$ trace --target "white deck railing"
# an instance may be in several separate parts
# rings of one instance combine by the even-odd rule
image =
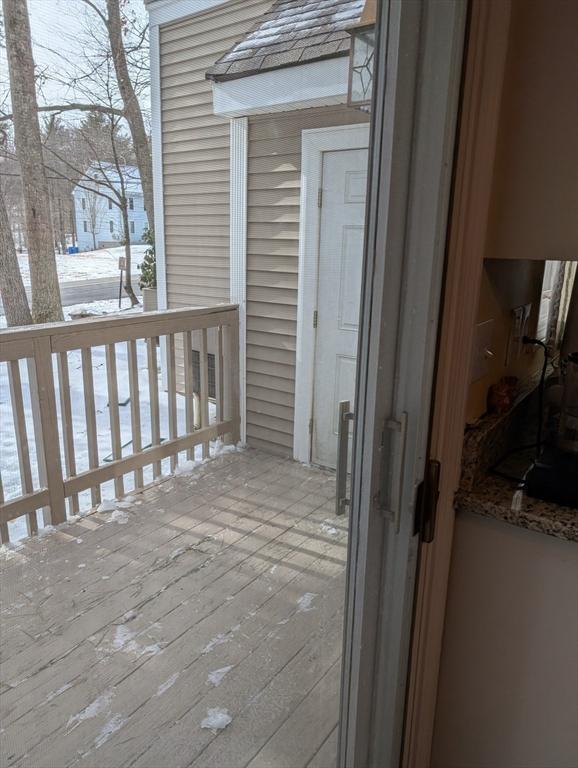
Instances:
[[[12,450],[0,434],[1,468],[18,466],[20,488],[4,495],[0,473],[0,544],[10,541],[9,522],[25,516],[28,535],[38,531],[37,509],[43,511],[44,525],[58,525],[74,514],[79,512],[79,495],[89,489],[92,507],[101,503],[103,483],[114,483],[115,498],[123,497],[127,475],[132,488],[142,487],[145,466],[154,479],[161,475],[163,460],[169,460],[171,472],[178,466],[180,452],[192,460],[196,445],[204,458],[208,458],[210,442],[227,435],[236,443],[239,439],[239,323],[237,306],[227,305],[210,308],[174,310],[33,326],[0,331],[0,366],[7,366],[2,380],[9,382],[9,393],[1,392],[2,408],[10,410],[14,437]],[[109,459],[104,460],[98,438],[93,362],[93,350],[104,346],[111,450]],[[71,397],[70,354],[80,354],[79,374],[73,371],[74,382],[81,376],[85,434],[75,434],[74,403]],[[158,370],[158,349],[166,355],[166,381],[167,435],[162,438]],[[123,405],[130,408],[130,441],[122,442],[119,396],[119,374],[126,377],[129,397]],[[208,368],[209,346],[215,355],[215,391],[214,422],[209,415]],[[139,370],[145,367],[147,384],[146,435],[150,435],[150,444],[143,448],[142,409]],[[177,379],[184,398],[184,428],[177,417]],[[193,389],[193,349],[199,352],[199,386]],[[77,445],[84,440],[83,460],[87,456],[88,467],[79,468]],[[182,375],[176,364],[176,349],[182,350]],[[118,351],[122,347],[122,369],[120,371]],[[143,362],[138,365],[137,342]],[[5,410],[2,424],[7,424]],[[165,338],[158,348],[157,340]]]

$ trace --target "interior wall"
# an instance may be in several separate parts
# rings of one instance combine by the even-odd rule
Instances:
[[[431,768],[574,768],[578,763],[578,594],[578,546],[574,543],[475,515],[461,514],[456,520]]]
[[[553,260],[570,260],[578,258],[578,4],[573,0],[513,0],[509,44],[500,117],[488,241],[487,257]]]
[[[512,323],[512,310],[517,307],[531,303],[532,309],[527,328],[528,335],[534,335],[537,327],[542,290],[544,263],[536,261],[486,260],[484,264],[479,300],[477,322],[482,323],[490,320],[494,320],[491,347],[494,356],[487,361],[487,374],[470,384],[466,417],[467,423],[473,423],[486,412],[488,389],[504,376],[516,376],[522,384],[541,368],[543,361],[542,351],[535,347],[527,346],[519,356],[514,354],[508,359],[508,348]]]

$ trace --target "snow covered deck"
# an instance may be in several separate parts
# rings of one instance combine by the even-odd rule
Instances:
[[[169,478],[139,493],[116,511],[98,512],[4,551],[1,556],[1,622],[3,654],[1,667],[0,764],[22,768],[63,768],[74,765],[98,768],[202,766],[217,768],[330,768],[335,760],[347,534],[345,519],[333,516],[334,475],[250,449],[219,456],[187,474]],[[227,723],[223,730],[202,727]]]

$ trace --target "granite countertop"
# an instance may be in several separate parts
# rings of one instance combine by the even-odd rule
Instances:
[[[488,475],[478,482],[472,490],[461,489],[456,493],[455,502],[457,511],[465,511],[500,520],[524,528],[571,541],[578,542],[578,509],[570,508],[528,497],[515,482],[493,475]]]

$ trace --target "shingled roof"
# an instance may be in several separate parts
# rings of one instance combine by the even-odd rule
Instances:
[[[276,0],[256,25],[206,72],[207,79],[218,81],[230,80],[266,71],[335,57],[348,55],[350,47],[350,36],[345,30],[358,22],[366,0]]]

